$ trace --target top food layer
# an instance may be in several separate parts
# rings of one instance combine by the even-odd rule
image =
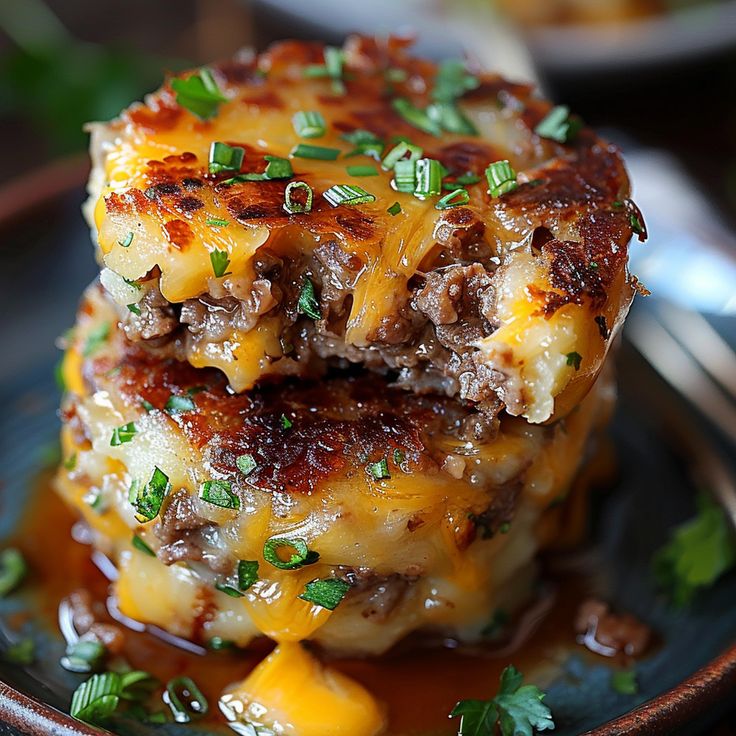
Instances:
[[[236,391],[246,390],[265,375],[319,375],[330,363],[359,362],[372,369],[396,371],[399,382],[417,391],[436,389],[475,403],[489,419],[503,407],[536,423],[564,413],[586,392],[601,367],[612,334],[624,318],[632,293],[626,270],[627,246],[632,230],[643,231],[639,213],[628,199],[628,181],[619,154],[562,109],[532,96],[531,89],[491,75],[470,73],[459,61],[436,65],[409,56],[401,40],[378,41],[357,37],[340,49],[295,42],[280,43],[259,57],[243,57],[169,80],[162,89],[108,125],[93,125],[93,170],[89,211],[97,230],[104,284],[120,306],[127,336],[197,365],[221,367]]]

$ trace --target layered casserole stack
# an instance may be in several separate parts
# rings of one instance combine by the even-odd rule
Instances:
[[[567,111],[534,96],[532,89],[453,61],[437,65],[411,56],[405,41],[355,37],[341,49],[293,41],[178,76],[110,123],[91,125],[93,166],[87,209],[101,268],[100,278],[85,293],[64,360],[63,442],[65,459],[57,487],[91,528],[95,544],[118,568],[113,590],[121,614],[202,644],[217,637],[244,647],[259,635],[269,637],[297,659],[307,655],[297,642],[309,641],[337,654],[378,655],[411,633],[475,641],[496,610],[517,611],[530,600],[536,551],[562,533],[566,497],[591,439],[609,414],[613,391],[605,357],[634,295],[627,269],[627,246],[633,232],[643,232],[620,155]],[[351,697],[372,734],[379,718],[355,691]]]

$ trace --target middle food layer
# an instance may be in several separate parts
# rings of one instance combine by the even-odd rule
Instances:
[[[280,641],[311,639],[340,652],[381,653],[411,631],[428,630],[473,639],[498,609],[515,610],[530,596],[535,552],[559,532],[559,511],[592,433],[606,419],[613,393],[605,374],[568,417],[550,426],[534,426],[519,418],[503,416],[494,439],[467,440],[463,428],[472,412],[451,398],[412,395],[373,375],[332,377],[321,382],[296,381],[233,395],[222,373],[170,359],[160,360],[125,338],[110,300],[98,285],[87,291],[65,359],[64,462],[58,481],[63,496],[79,511],[93,532],[94,544],[117,564],[116,596],[122,614],[195,640],[229,639],[243,646],[261,633]]]

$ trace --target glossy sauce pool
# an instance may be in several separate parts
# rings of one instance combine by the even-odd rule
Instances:
[[[511,662],[531,680],[542,685],[553,676],[572,649],[582,654],[585,650],[575,640],[573,622],[576,610],[582,600],[590,594],[590,585],[576,576],[559,578],[525,640],[514,649],[465,651],[449,648],[411,648],[373,660],[331,660],[330,664],[365,685],[387,707],[390,734],[452,734],[457,732],[457,721],[448,721],[448,714],[458,700],[469,698],[486,699],[496,694],[500,672]],[[73,591],[81,589],[90,592],[94,601],[107,601],[109,581],[91,560],[89,547],[73,540],[71,530],[76,519],[54,492],[50,478],[47,474],[40,484],[13,543],[23,551],[30,568],[28,584],[34,598],[34,607],[41,619],[40,623],[57,631],[59,603]],[[218,698],[228,685],[243,679],[272,647],[265,640],[253,650],[226,650],[201,654],[187,651],[149,632],[126,629],[123,655],[133,668],[147,671],[164,683],[174,676],[188,675],[197,683],[207,698],[210,708],[205,724],[226,723],[217,706]]]

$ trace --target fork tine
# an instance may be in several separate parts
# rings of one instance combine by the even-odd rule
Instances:
[[[658,301],[656,308],[658,317],[667,329],[691,354],[698,363],[736,399],[736,353],[722,337],[700,313],[682,308],[669,302]]]
[[[700,365],[675,339],[662,324],[649,314],[639,311],[631,316],[626,326],[626,334],[634,346],[665,380],[693,404],[736,445],[736,407],[732,404],[728,394],[714,382]]]

